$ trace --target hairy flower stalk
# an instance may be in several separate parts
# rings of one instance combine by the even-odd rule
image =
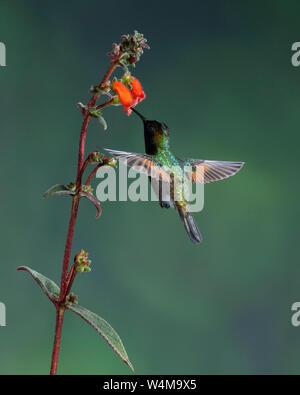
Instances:
[[[118,105],[123,104],[123,109],[129,116],[132,108],[145,98],[145,94],[139,81],[130,74],[129,67],[134,66],[141,56],[144,48],[149,48],[143,35],[135,31],[134,34],[122,35],[120,44],[113,44],[113,49],[108,55],[110,59],[110,66],[99,84],[90,88],[93,95],[86,106],[78,102],[83,118],[79,141],[77,170],[76,181],[66,185],[55,185],[46,192],[43,196],[70,195],[72,199],[72,204],[63,261],[60,284],[60,288],[54,283],[39,273],[24,266],[18,269],[28,271],[37,282],[55,306],[56,310],[56,321],[50,375],[55,375],[57,371],[58,360],[64,315],[67,309],[72,310],[88,322],[91,315],[95,320],[95,314],[81,307],[75,308],[77,304],[77,297],[71,291],[73,283],[77,274],[90,271],[90,261],[88,257],[88,253],[82,250],[75,256],[73,264],[69,272],[69,266],[73,239],[80,200],[82,197],[86,197],[96,206],[99,217],[101,210],[99,204],[93,196],[92,189],[89,185],[100,166],[117,166],[114,158],[104,158],[100,152],[91,152],[85,160],[85,144],[88,127],[92,119],[96,118],[105,130],[107,126],[102,114],[102,110],[111,105]],[[95,328],[107,341],[118,355],[132,368],[126,352],[120,339],[116,345],[111,344],[119,336],[115,334],[113,339],[110,339],[109,334],[113,330],[110,326],[106,334]],[[115,78],[113,82],[108,81],[117,67],[122,67],[124,71],[123,79],[119,81]],[[84,185],[82,185],[82,179],[85,171],[90,164],[95,166],[89,175]],[[108,96],[109,100],[97,106],[97,101],[103,95]],[[110,324],[101,321],[101,317],[96,317],[101,322],[100,329]]]

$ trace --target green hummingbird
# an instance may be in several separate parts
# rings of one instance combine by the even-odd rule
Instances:
[[[142,120],[144,125],[145,154],[104,149],[118,160],[137,171],[148,175],[150,180],[155,177],[159,179],[159,183],[154,184],[156,187],[155,192],[158,196],[161,207],[166,208],[172,208],[176,210],[184,225],[186,231],[192,242],[197,243],[201,243],[203,239],[196,223],[192,215],[189,211],[184,192],[184,188],[182,180],[186,177],[193,183],[198,182],[206,184],[215,181],[224,179],[234,175],[243,167],[245,162],[216,161],[193,159],[180,159],[173,154],[170,149],[170,134],[168,126],[163,122],[155,120],[148,120],[136,110],[131,108]],[[168,184],[170,188],[165,188],[163,184]],[[187,166],[192,171],[186,172]]]

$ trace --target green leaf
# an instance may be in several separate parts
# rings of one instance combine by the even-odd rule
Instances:
[[[97,118],[97,119],[101,126],[102,125],[105,131],[106,129],[107,131],[107,125],[106,121],[102,115],[98,115]]]
[[[133,367],[129,360],[128,356],[121,340],[117,333],[115,331],[105,320],[94,313],[78,305],[66,305],[66,308],[72,311],[77,314],[82,318],[96,330],[107,342],[110,346],[123,361],[134,371]]]
[[[96,208],[97,212],[96,217],[96,219],[100,217],[101,213],[101,207],[97,199],[90,193],[85,192],[81,192],[80,195],[86,198],[92,202]]]
[[[121,359],[134,371],[133,367],[128,357],[127,353],[119,336],[115,331],[104,319],[92,312],[79,305],[67,303],[66,308],[75,313],[85,320],[89,324],[105,339],[110,346]],[[17,269],[19,271],[23,270],[28,272],[34,279],[51,301],[55,302],[59,299],[60,289],[52,280],[26,266],[22,266]]]
[[[16,269],[19,271],[23,270],[28,272],[34,279],[48,297],[52,302],[58,300],[60,292],[60,288],[53,281],[41,274],[35,271],[30,268],[25,266],[22,266]]]
[[[68,187],[62,184],[56,184],[47,190],[43,195],[43,197],[59,195],[74,195],[74,191],[70,190]]]

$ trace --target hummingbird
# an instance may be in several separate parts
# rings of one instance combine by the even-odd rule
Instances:
[[[172,208],[177,211],[187,233],[192,242],[197,244],[202,242],[203,238],[193,217],[189,211],[183,188],[181,182],[175,182],[187,176],[192,183],[200,182],[204,184],[224,179],[234,175],[243,167],[244,162],[219,161],[195,159],[181,159],[175,156],[170,149],[170,132],[168,126],[163,122],[147,119],[135,109],[131,108],[142,120],[144,127],[145,154],[136,153],[106,149],[105,150],[118,160],[137,171],[148,175],[150,180],[154,177],[159,178],[158,188],[154,189],[159,199],[159,203],[162,208]],[[163,183],[169,184],[169,188],[163,188]],[[186,174],[185,170],[188,167],[192,170]]]

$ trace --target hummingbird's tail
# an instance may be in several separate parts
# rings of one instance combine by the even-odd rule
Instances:
[[[182,221],[184,225],[186,231],[192,242],[197,243],[201,243],[203,239],[196,223],[192,215],[182,208],[178,208],[177,210]]]

